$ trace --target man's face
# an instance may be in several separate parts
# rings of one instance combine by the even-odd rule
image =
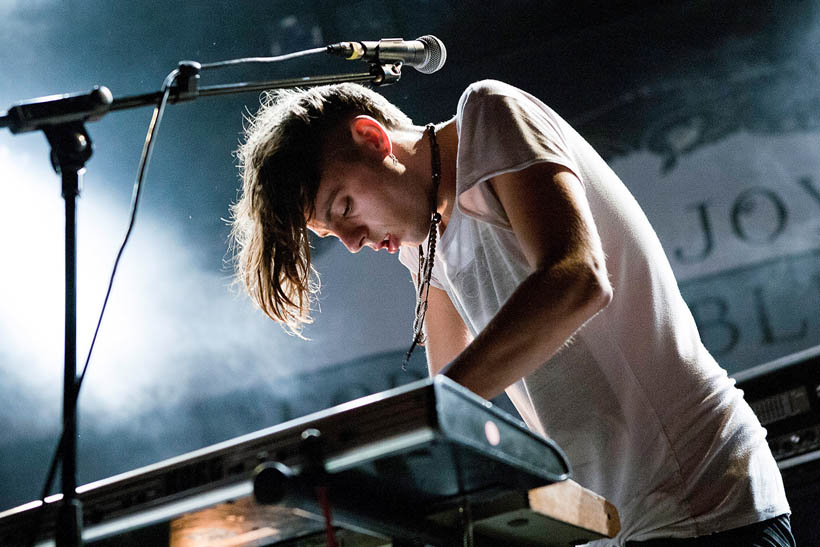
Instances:
[[[401,245],[417,246],[425,239],[429,225],[429,204],[424,185],[412,179],[392,165],[392,160],[386,158],[380,162],[372,157],[357,161],[335,160],[323,169],[314,205],[315,210],[312,218],[308,218],[308,227],[320,237],[337,236],[353,254],[366,246],[376,250],[386,249],[391,253],[396,253]]]

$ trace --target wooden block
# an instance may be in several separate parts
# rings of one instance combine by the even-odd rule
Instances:
[[[485,501],[471,504],[470,509],[473,525],[474,544],[478,547],[496,547],[501,544],[507,547],[567,547],[599,539],[615,537],[621,528],[616,508],[602,497],[584,488],[572,481],[565,481],[529,491],[509,492]],[[458,511],[449,510],[427,517],[440,525],[455,528],[459,527],[463,516]]]
[[[567,480],[529,491],[528,495],[530,507],[533,511],[544,515],[600,534],[607,537],[615,537],[621,528],[617,509],[603,497],[583,487],[571,480]]]

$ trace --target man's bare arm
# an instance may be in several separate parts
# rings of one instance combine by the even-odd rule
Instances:
[[[517,380],[530,374],[557,352],[571,335],[585,322],[608,304],[612,297],[600,240],[580,181],[572,172],[556,164],[543,163],[535,165],[521,171],[495,177],[492,186],[504,209],[531,268],[531,273],[519,286],[486,327],[465,350],[441,371],[486,399],[494,397]]]
[[[427,339],[425,346],[429,371],[431,376],[437,374],[445,365],[451,361],[472,341],[472,337],[446,292],[431,285],[429,294],[428,305],[424,326]]]

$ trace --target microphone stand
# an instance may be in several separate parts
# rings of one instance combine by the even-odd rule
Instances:
[[[56,542],[58,546],[68,546],[81,545],[82,519],[82,506],[76,496],[76,483],[77,391],[78,387],[76,371],[76,314],[77,308],[76,269],[77,202],[81,189],[81,179],[86,161],[90,158],[92,151],[91,141],[82,122],[68,122],[44,129],[47,138],[52,147],[51,158],[54,169],[62,177],[62,193],[65,203],[65,333],[62,464],[61,471],[63,503],[59,512],[56,527]]]
[[[82,547],[83,516],[81,500],[77,497],[77,407],[79,384],[76,359],[77,271],[77,203],[81,190],[81,178],[85,171],[85,164],[92,155],[92,143],[83,123],[95,120],[110,112],[158,104],[163,91],[114,99],[106,87],[96,87],[87,94],[49,96],[18,104],[0,116],[0,128],[8,127],[13,134],[42,129],[51,147],[51,164],[62,180],[62,195],[65,201],[65,337],[63,407],[63,441],[60,448],[62,496],[55,525],[56,547]],[[397,82],[401,76],[401,64],[372,64],[368,72],[307,77],[257,82],[247,82],[198,87],[201,65],[193,61],[181,61],[169,99],[171,103],[190,101],[203,96],[213,96],[274,89],[302,87],[347,82],[369,82],[375,85],[385,85]]]

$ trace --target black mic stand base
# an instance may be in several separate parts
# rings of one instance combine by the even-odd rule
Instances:
[[[81,501],[76,498],[71,499],[63,499],[58,510],[56,525],[56,547],[67,547],[82,546],[82,529],[83,513]]]

